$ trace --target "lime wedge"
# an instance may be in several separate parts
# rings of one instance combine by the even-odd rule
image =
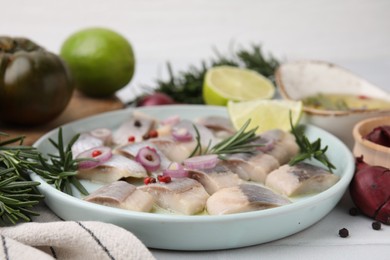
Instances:
[[[255,71],[246,69],[228,66],[217,66],[208,70],[205,76],[203,84],[203,97],[206,104],[211,105],[218,105],[225,106],[229,100],[238,101],[246,101],[256,99],[268,99],[272,98],[275,92],[275,88],[270,80]]]
[[[294,126],[298,123],[301,117],[303,109],[302,101],[278,100],[252,100],[254,101],[238,102],[229,101],[227,105],[229,115],[234,127],[238,130],[250,119],[252,119],[247,129],[251,129],[258,127],[256,133],[261,133],[265,131],[277,128],[286,131],[291,131],[290,118],[290,110],[293,126]]]

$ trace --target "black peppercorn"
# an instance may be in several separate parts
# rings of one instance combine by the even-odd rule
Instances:
[[[339,236],[343,238],[345,238],[349,236],[349,232],[348,229],[344,228],[343,228],[339,230]]]
[[[375,230],[380,230],[381,228],[381,223],[377,221],[376,221],[372,223],[372,228]]]
[[[359,214],[359,210],[357,208],[353,207],[354,208],[350,208],[349,213],[351,216],[357,216]]]
[[[142,125],[140,121],[136,120],[134,123],[134,126],[137,127],[141,127]]]

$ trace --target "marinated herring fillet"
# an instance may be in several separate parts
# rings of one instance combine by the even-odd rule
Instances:
[[[98,204],[113,207],[129,210],[143,212],[150,212],[153,207],[154,201],[153,197],[146,192],[140,190],[135,186],[131,184],[124,181],[115,181],[108,185],[102,187],[98,189],[86,197],[85,196],[84,200]]]
[[[168,159],[165,155],[159,148],[149,141],[142,141],[140,142],[130,143],[119,147],[113,150],[113,153],[118,154],[119,154],[133,160],[135,159],[138,153],[142,148],[147,147],[153,148],[159,156],[161,161],[160,164],[159,170],[165,169],[168,168],[172,161]]]
[[[72,152],[73,158],[75,158],[81,153],[85,151],[93,148],[102,146],[104,145],[104,141],[88,133],[82,133],[77,140],[72,146]]]
[[[150,140],[150,142],[154,145],[170,160],[174,162],[181,162],[189,157],[196,146],[197,145],[195,141],[185,142],[179,142],[175,141],[171,138],[163,137],[165,138],[155,138]]]
[[[238,176],[238,175],[228,169],[228,168],[221,165],[217,165],[216,167],[209,169],[188,170],[189,172],[189,177],[196,180],[202,184],[205,189],[210,195],[223,188],[235,186],[242,183],[242,180]]]
[[[230,119],[225,117],[219,116],[210,116],[206,117],[198,118],[197,123],[217,132],[219,131],[223,131],[232,134],[236,132],[236,131]]]
[[[118,145],[122,145],[128,143],[130,137],[134,137],[134,141],[142,141],[145,135],[156,126],[157,120],[148,115],[138,112],[133,112],[132,116],[128,120],[123,123],[113,132],[112,136],[112,140],[114,144]]]
[[[175,141],[172,135],[168,137],[166,135],[162,138],[154,138],[150,140],[153,144],[157,146],[166,156],[169,160],[176,162],[181,162],[189,157],[197,146],[197,142],[196,139],[197,133],[194,127],[197,129],[199,134],[201,147],[204,149],[210,145],[211,146],[216,143],[219,139],[214,135],[212,131],[204,126],[199,124],[195,124],[188,120],[183,120],[171,126],[172,130],[182,129],[188,132],[191,137],[192,135],[192,140],[188,141]]]
[[[287,198],[275,193],[269,189],[253,184],[239,184],[241,185],[222,189],[211,195],[206,204],[207,212],[211,215],[219,215],[262,210],[292,203]]]
[[[188,178],[177,178],[172,180],[172,182],[166,183],[154,183],[143,186],[138,188],[147,192],[153,196],[158,206],[171,212],[187,215],[193,215],[201,212],[205,209],[206,202],[209,197],[209,195],[200,183],[195,180]]]
[[[293,166],[288,165],[284,165],[269,174],[266,180],[266,186],[267,186],[279,193],[288,196],[297,196],[306,194],[317,193],[321,192],[329,188],[336,183],[337,183],[340,178],[339,176],[335,175],[320,167],[301,162]]]
[[[223,160],[222,164],[229,168],[233,172],[237,174],[242,179],[248,181],[252,181],[264,184],[267,176],[270,172],[278,168],[280,165],[277,159],[270,155],[259,151],[255,154],[248,154],[240,153],[227,156],[225,160]]]
[[[259,148],[259,149],[268,154],[274,157],[278,160],[280,165],[285,164],[289,162],[291,158],[299,153],[299,147],[295,140],[295,137],[291,133],[283,131],[279,129],[273,129],[275,130],[270,130],[261,134],[260,142],[266,141],[267,145]]]
[[[147,172],[143,166],[135,161],[127,158],[121,155],[113,154],[111,158],[108,161],[104,162],[93,168],[87,169],[79,169],[76,176],[81,179],[85,179],[90,180],[94,182],[105,183],[110,183],[127,177],[142,178],[147,177]]]

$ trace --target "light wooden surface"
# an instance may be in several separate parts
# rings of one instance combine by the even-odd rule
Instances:
[[[83,95],[77,91],[75,91],[70,102],[64,112],[57,118],[52,121],[46,124],[32,127],[18,127],[6,125],[0,123],[0,130],[12,136],[25,136],[24,145],[31,145],[43,135],[49,131],[57,127],[73,121],[94,115],[110,111],[121,109],[124,107],[123,103],[115,96],[110,98],[102,99],[98,99],[87,97]]]

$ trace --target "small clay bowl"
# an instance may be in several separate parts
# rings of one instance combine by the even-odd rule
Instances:
[[[353,129],[353,136],[355,141],[353,151],[354,157],[359,157],[363,156],[363,161],[370,165],[382,166],[386,168],[390,168],[390,148],[382,145],[380,145],[363,138],[375,128],[379,126],[390,125],[390,116],[386,116],[382,117],[377,117],[363,120],[356,124]]]

